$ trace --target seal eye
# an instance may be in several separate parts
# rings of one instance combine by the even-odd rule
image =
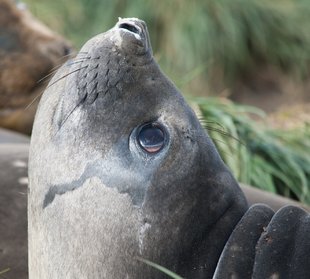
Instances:
[[[140,128],[140,130],[137,137],[139,144],[146,152],[151,153],[156,153],[160,151],[164,145],[165,139],[165,133],[163,128],[157,123],[149,123],[151,124],[146,124]]]

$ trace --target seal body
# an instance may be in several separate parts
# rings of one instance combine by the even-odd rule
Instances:
[[[23,4],[10,0],[0,0],[0,106],[0,127],[18,131],[23,133],[30,134],[35,113],[38,102],[38,98],[44,90],[47,83],[38,81],[49,75],[54,68],[60,65],[66,60],[64,56],[68,55],[71,50],[71,45],[63,38],[53,32],[42,23],[33,17]],[[32,106],[28,105],[32,102]]]
[[[247,209],[247,204],[239,187],[219,156],[212,142],[203,129],[195,115],[171,81],[162,73],[153,57],[149,37],[145,23],[137,19],[125,19],[119,21],[113,29],[90,40],[82,49],[75,60],[64,65],[52,80],[41,101],[35,122],[30,150],[29,169],[30,188],[29,199],[29,278],[165,278],[162,273],[138,261],[138,257],[150,260],[189,278],[205,278],[214,271],[221,251],[233,228]],[[152,136],[147,137],[148,129],[144,125],[151,125],[149,131],[162,134],[161,149],[156,152],[145,151],[157,149],[152,144]],[[144,143],[146,147],[151,144],[151,148],[142,149]]]

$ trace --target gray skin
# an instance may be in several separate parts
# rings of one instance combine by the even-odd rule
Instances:
[[[244,196],[237,183],[222,161],[209,137],[201,126],[195,115],[171,81],[162,73],[153,57],[149,37],[145,23],[137,19],[123,19],[118,22],[114,28],[88,41],[74,60],[64,65],[52,80],[41,100],[34,125],[30,149],[29,168],[30,191],[28,196],[29,272],[30,279],[61,278],[105,278],[117,279],[168,278],[164,274],[140,261],[140,257],[161,265],[187,278],[310,278],[309,249],[310,220],[307,212],[295,207],[285,207],[275,214],[268,206],[256,205],[249,209]],[[139,143],[139,131],[144,123],[158,123],[165,136],[162,148],[153,154],[145,151]]]
[[[119,21],[113,29],[97,36],[86,43],[74,62],[65,64],[53,79],[42,97],[34,124],[30,150],[29,167],[30,192],[29,197],[29,278],[164,278],[163,274],[138,261],[139,257],[158,263],[189,278],[205,278],[214,271],[219,255],[233,228],[247,209],[247,203],[237,183],[222,161],[212,142],[205,132],[195,115],[171,81],[162,73],[154,59],[145,22],[136,19],[125,19]],[[167,134],[163,149],[155,154],[149,154],[141,149],[137,141],[137,130],[143,123],[156,122],[164,126]],[[137,34],[128,30],[131,26],[136,29]]]
[[[23,135],[0,128],[0,216],[0,270],[2,271],[7,268],[11,269],[4,274],[5,278],[9,278],[28,279],[28,266],[27,227],[27,187],[28,169],[27,165],[28,159],[29,138]],[[249,203],[262,202],[266,203],[276,210],[287,204],[297,204],[293,201],[261,191],[252,187],[241,185],[241,188],[244,192]],[[296,205],[306,207],[299,203]]]

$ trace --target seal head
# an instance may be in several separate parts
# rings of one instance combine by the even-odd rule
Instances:
[[[120,19],[115,27],[87,42],[75,59],[65,64],[52,80],[41,100],[35,121],[30,151],[29,170],[30,187],[29,200],[29,266],[30,278],[164,278],[162,273],[138,261],[138,257],[157,263],[187,278],[210,278],[214,271],[221,252],[232,230],[247,209],[247,203],[238,185],[220,158],[213,144],[193,112],[174,85],[162,72],[153,57],[149,37],[145,23],[138,19]]]

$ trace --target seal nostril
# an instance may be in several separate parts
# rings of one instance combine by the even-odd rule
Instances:
[[[133,25],[127,23],[123,23],[119,25],[119,28],[128,30],[129,31],[136,34],[139,34],[139,30]]]

